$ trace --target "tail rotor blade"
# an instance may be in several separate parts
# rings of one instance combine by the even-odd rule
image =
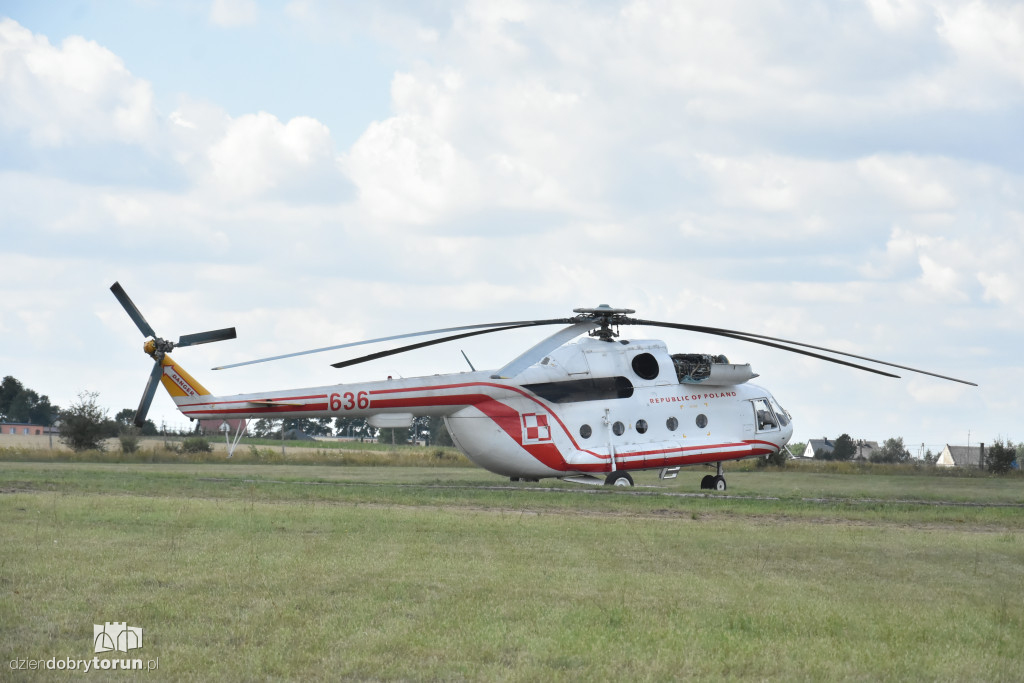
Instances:
[[[156,333],[146,320],[127,294],[119,282],[115,282],[110,288],[115,297],[116,297],[143,335],[147,337],[157,337]]]
[[[136,426],[141,428],[145,423],[147,414],[154,397],[157,388],[163,374],[163,368],[162,363],[158,361],[154,365],[141,400],[135,415],[134,422]]]
[[[233,339],[237,337],[235,327],[227,328],[185,335],[182,335],[175,346],[179,348],[218,341]]]

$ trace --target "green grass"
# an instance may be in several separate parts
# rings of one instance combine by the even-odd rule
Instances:
[[[281,441],[248,439],[242,441],[230,459],[226,458],[227,448],[224,440],[208,439],[213,449],[206,452],[184,452],[181,446],[182,439],[147,438],[141,441],[138,450],[132,453],[122,452],[115,439],[108,440],[105,450],[76,452],[32,446],[0,447],[0,461],[19,462],[137,463],[288,464],[364,465],[404,467],[411,466],[444,467],[464,467],[470,463],[465,456],[454,448],[413,446],[350,442],[285,441],[283,450]]]
[[[424,448],[420,446],[409,446],[401,444],[397,445],[372,441],[342,440],[309,440],[305,441],[284,441],[287,447],[310,447],[325,450],[378,451],[386,452],[398,450]],[[240,440],[242,445],[252,445],[275,448],[279,449],[282,443],[280,439],[273,439],[246,437]],[[222,438],[209,437],[211,443],[225,440]]]
[[[1024,680],[1024,508],[934,504],[940,502],[1021,503],[1020,479],[949,480],[952,488],[929,489],[945,479],[785,472],[731,472],[729,495],[695,495],[701,470],[684,470],[677,481],[661,482],[646,473],[632,492],[547,483],[514,484],[476,469],[164,464],[0,463],[0,662],[12,680],[50,679],[48,672],[8,672],[11,658],[91,657],[92,623],[125,620],[146,630],[142,658],[160,658],[159,679],[300,679],[645,680],[697,679]]]

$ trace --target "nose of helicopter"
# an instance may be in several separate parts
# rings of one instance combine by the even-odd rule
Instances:
[[[789,421],[787,425],[781,429],[780,439],[781,438],[780,447],[785,447],[791,440],[793,433],[793,420],[791,416],[789,416]]]
[[[773,402],[779,421],[780,430],[777,434],[777,444],[780,450],[786,447],[792,438],[794,427],[794,420],[792,414],[783,408],[773,397]]]

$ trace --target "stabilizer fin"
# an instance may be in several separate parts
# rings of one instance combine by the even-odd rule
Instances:
[[[175,402],[197,396],[211,395],[209,391],[180,366],[169,354],[164,354],[161,362],[163,373],[161,380],[165,389]]]

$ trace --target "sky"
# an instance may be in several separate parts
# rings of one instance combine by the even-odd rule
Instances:
[[[386,335],[482,322],[570,316],[573,308],[603,304],[636,309],[637,317],[728,328],[793,339],[975,381],[977,388],[906,373],[890,379],[735,340],[662,329],[627,329],[624,337],[663,339],[673,352],[716,353],[752,365],[763,385],[794,415],[796,441],[848,433],[857,440],[902,437],[911,450],[1024,438],[1024,269],[1024,4],[998,1],[851,0],[771,2],[338,2],[323,0],[113,0],[45,3],[0,1],[0,370],[65,407],[90,390],[112,414],[137,405],[153,362],[141,352],[142,337],[108,290],[118,280],[163,338],[235,325],[239,339],[175,351],[175,357],[213,393],[228,394],[467,370],[462,350],[477,368],[498,368],[553,329],[487,335],[336,371],[329,364],[353,356],[345,350],[217,372],[213,366]],[[149,417],[172,428],[188,425],[161,391]]]

